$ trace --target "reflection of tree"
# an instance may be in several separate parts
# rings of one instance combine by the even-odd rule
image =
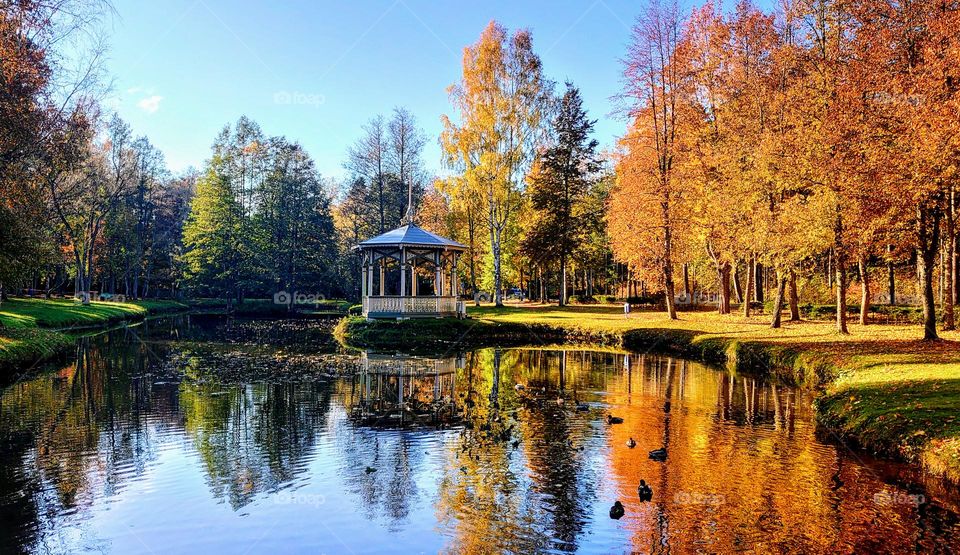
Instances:
[[[79,339],[72,362],[58,371],[7,387],[0,396],[0,511],[0,552],[31,550],[48,535],[57,533],[57,516],[92,504],[97,497],[120,493],[128,478],[142,474],[155,458],[161,435],[190,426],[209,472],[212,488],[238,508],[256,493],[274,489],[303,470],[315,442],[314,434],[329,411],[329,394],[327,385],[261,385],[223,395],[216,386],[194,386],[154,381],[153,375],[167,373],[164,364],[180,345],[154,341],[182,332],[182,320],[171,321],[147,321],[143,325]]]
[[[633,549],[643,552],[726,552],[757,549],[831,552],[839,546],[876,545],[875,538],[886,537],[892,546],[904,535],[888,526],[901,518],[889,519],[889,510],[903,511],[903,506],[880,509],[868,501],[879,486],[875,475],[861,466],[843,465],[845,489],[857,482],[857,491],[836,491],[831,479],[837,472],[837,449],[813,442],[814,429],[809,397],[786,388],[769,385],[752,378],[707,370],[694,363],[676,362],[649,356],[613,366],[608,389],[609,399],[626,423],[609,428],[607,438],[618,495],[626,499],[627,522],[633,533]],[[636,485],[641,478],[654,483],[654,504],[641,504],[636,501]],[[665,464],[648,460],[647,451],[668,445],[669,456]],[[632,435],[638,442],[637,449],[628,449],[623,444]],[[667,399],[671,401],[669,413],[665,410]],[[840,505],[830,501],[839,495]],[[880,521],[889,523],[881,530]]]
[[[74,360],[58,372],[46,374],[8,387],[0,398],[0,436],[15,439],[4,444],[0,499],[4,499],[4,525],[16,531],[2,536],[18,543],[10,549],[28,547],[56,528],[46,517],[92,503],[95,495],[115,493],[123,487],[124,473],[120,469],[142,469],[154,457],[156,432],[142,416],[149,411],[149,385],[136,378],[145,363],[146,347],[128,340],[133,331],[124,328],[98,337],[78,339]],[[31,537],[16,536],[25,531],[36,531]],[[8,499],[17,501],[8,505]]]
[[[183,384],[179,392],[185,432],[190,435],[207,471],[208,482],[215,497],[226,499],[234,509],[245,506],[260,493],[273,491],[305,470],[303,462],[310,457],[314,448],[316,431],[324,424],[329,405],[329,387],[323,384],[259,384],[229,387],[213,384]]]
[[[460,401],[464,404],[465,429],[447,449],[447,457],[440,483],[439,497],[436,505],[437,517],[446,533],[453,537],[452,550],[461,553],[487,553],[506,550],[521,553],[539,552],[545,544],[545,537],[537,531],[541,516],[534,511],[536,504],[528,485],[522,480],[522,464],[512,456],[513,448],[510,440],[503,441],[503,435],[512,422],[502,415],[515,405],[513,388],[500,388],[502,368],[515,368],[515,353],[484,350],[469,354],[467,364],[456,383],[467,386]]]
[[[579,540],[587,522],[587,508],[595,499],[596,482],[584,462],[586,455],[581,450],[587,441],[587,430],[582,426],[577,426],[577,420],[582,421],[584,416],[572,411],[565,400],[564,405],[548,402],[524,413],[522,429],[527,440],[525,451],[536,491],[542,495],[550,534],[558,543],[556,550],[576,552]],[[552,352],[535,351],[521,358],[521,363],[536,375],[557,375],[558,389],[548,389],[547,399],[561,397],[571,373],[577,375],[585,369],[568,361],[568,351]]]
[[[417,441],[411,436],[417,432],[398,430],[384,431],[360,428],[339,427],[336,439],[340,466],[339,473],[350,491],[357,496],[365,514],[369,517],[384,516],[391,526],[398,526],[406,520],[413,505],[418,502],[423,493],[419,490],[415,478],[425,467],[425,453],[417,448]],[[367,473],[367,467],[375,468],[377,472]]]

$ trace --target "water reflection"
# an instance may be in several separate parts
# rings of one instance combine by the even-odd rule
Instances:
[[[871,462],[815,437],[809,398],[801,392],[670,358],[605,352],[490,348],[439,361],[367,355],[356,361],[361,371],[347,378],[289,382],[217,380],[224,354],[238,361],[228,377],[248,366],[277,363],[276,351],[305,350],[283,332],[250,330],[245,323],[175,321],[121,330],[80,341],[70,365],[2,390],[0,405],[0,552],[201,552],[246,551],[409,552],[415,550],[467,553],[514,552],[889,552],[946,550],[960,538],[954,496],[925,488],[908,467]],[[653,503],[640,503],[635,491],[640,478],[654,487]],[[615,522],[606,513],[615,499],[623,501],[627,516]],[[323,324],[305,334],[325,345]],[[648,452],[666,448],[666,462],[651,460]],[[262,347],[250,352],[250,336],[262,338]],[[606,424],[607,413],[622,417],[623,424]],[[293,357],[288,366],[308,363]]]
[[[460,419],[461,414],[454,399],[457,371],[462,369],[465,363],[463,357],[452,357],[441,359],[391,356],[363,353],[361,357],[360,368],[353,378],[353,386],[346,401],[352,417],[359,425],[378,427],[404,427],[426,425],[445,427],[456,424]]]

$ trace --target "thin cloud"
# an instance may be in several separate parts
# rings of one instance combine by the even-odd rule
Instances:
[[[158,95],[154,95],[141,99],[137,104],[137,106],[146,112],[151,114],[157,112],[160,106],[160,103],[163,97]]]

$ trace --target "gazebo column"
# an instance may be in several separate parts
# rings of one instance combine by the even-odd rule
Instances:
[[[459,281],[457,277],[457,264],[459,256],[458,254],[454,254],[452,267],[451,270],[451,293],[453,297],[458,298],[458,285]]]
[[[367,270],[367,276],[368,282],[367,287],[368,295],[373,295],[373,282],[374,284],[373,261],[374,256],[371,252],[370,259],[370,264]]]
[[[435,270],[435,282],[434,286],[435,292],[435,296],[442,296],[442,285],[441,258],[441,254],[439,251],[434,254]]]
[[[379,269],[379,295],[384,297],[385,293],[385,275],[386,257],[382,257],[380,260]]]
[[[406,253],[405,249],[401,247],[400,262],[400,287],[399,296],[402,297],[406,296],[406,278],[407,268],[406,257]]]
[[[416,270],[416,257],[414,257],[410,264],[411,278],[411,296],[416,297],[418,294],[418,282]]]
[[[368,254],[364,253],[362,262],[361,271],[361,297],[363,298],[368,296],[367,286],[367,255]]]

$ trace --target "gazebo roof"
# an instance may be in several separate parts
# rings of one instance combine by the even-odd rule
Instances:
[[[432,233],[412,224],[408,224],[359,243],[355,248],[361,250],[382,247],[414,247],[464,251],[467,247],[455,241]]]

